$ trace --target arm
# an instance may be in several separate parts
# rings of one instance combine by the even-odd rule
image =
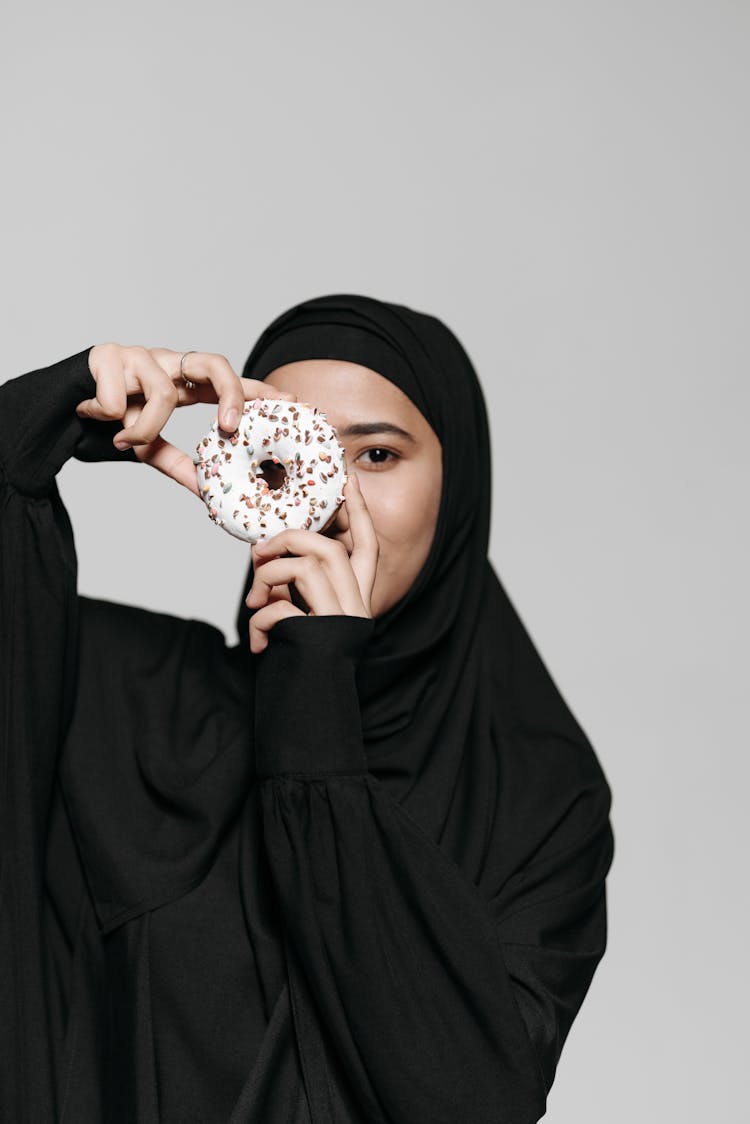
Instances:
[[[103,422],[77,416],[75,410],[79,401],[96,396],[96,382],[88,367],[89,348],[49,366],[27,373],[7,381],[0,387],[0,459],[6,483],[22,498],[57,499],[55,476],[70,457],[82,460],[137,460],[133,450],[118,451],[111,443],[112,434],[122,428],[119,422]]]
[[[186,661],[201,659],[198,631],[215,645],[220,634],[209,626],[76,596],[77,563],[72,529],[54,476],[71,456],[87,461],[126,460],[149,464],[198,495],[195,467],[189,455],[162,439],[160,432],[175,407],[201,401],[218,403],[220,416],[242,408],[245,398],[290,394],[251,379],[239,380],[225,356],[191,352],[193,387],[188,390],[180,374],[180,352],[109,343],[89,348],[61,362],[8,381],[0,389],[0,480],[2,488],[2,599],[1,604],[4,743],[0,795],[0,841],[6,901],[11,904],[10,878],[18,878],[35,902],[41,884],[45,822],[61,742],[75,717],[84,723],[106,697],[108,706],[114,704],[109,628],[130,630],[115,649],[122,668],[131,656],[154,659],[153,645],[163,644],[173,661],[181,659],[168,640],[177,638]],[[66,755],[68,790],[90,810],[92,761],[78,762],[77,773]],[[154,788],[144,779],[140,761],[132,761],[132,746],[123,737],[121,765],[130,756],[131,794]],[[133,907],[132,887],[125,876],[116,880],[125,897],[107,902],[107,921],[112,923],[117,905]],[[165,696],[151,690],[146,696],[156,712],[170,706]],[[79,713],[77,672],[83,661],[84,708]],[[121,432],[138,448],[115,449],[112,438]],[[91,825],[96,855],[102,818],[95,810]],[[176,723],[167,721],[159,747],[162,751]],[[92,667],[90,661],[103,644],[103,658]],[[90,682],[100,683],[99,695],[92,700]],[[163,682],[169,680],[164,658],[159,667]],[[79,752],[87,743],[85,735],[76,742]],[[112,886],[99,884],[100,899]],[[211,741],[211,730],[205,729],[202,742]],[[123,800],[117,810],[125,817]]]
[[[80,450],[86,458],[136,460],[134,451],[117,452],[107,434],[93,434],[97,427],[106,431],[107,425],[77,418],[74,408],[80,400],[95,393],[95,382],[86,362],[90,348],[50,366],[15,378],[0,386],[0,485],[2,489],[2,518],[0,626],[2,669],[3,788],[0,792],[1,851],[4,873],[13,857],[29,864],[28,873],[38,877],[40,860],[39,833],[48,804],[57,745],[65,726],[72,694],[73,647],[75,642],[77,561],[72,528],[54,478],[65,462]],[[21,822],[30,814],[34,821]]]
[[[46,1024],[41,923],[46,823],[58,751],[72,707],[77,619],[76,556],[72,528],[55,481],[55,474],[80,448],[89,459],[135,459],[133,452],[117,453],[107,435],[93,437],[90,427],[98,423],[81,421],[75,414],[76,403],[95,393],[95,382],[87,366],[88,349],[48,367],[16,377],[0,387],[0,963],[0,1037],[4,1059],[0,1084],[0,1120],[28,1119],[19,1106],[26,1103],[31,1119],[45,1120],[53,1092],[44,1084],[49,1071],[44,1054],[46,1043],[29,1033],[24,1050],[13,1053],[21,1035]],[[23,1090],[35,1099],[27,1104]]]
[[[374,622],[344,615],[282,619],[273,628],[268,649],[260,655],[256,684],[256,765],[261,785],[266,850],[283,917],[298,1038],[306,1073],[321,1099],[326,1096],[311,1020],[325,1027],[367,1120],[403,1124],[471,1120],[473,1124],[532,1124],[540,1119],[565,1035],[585,995],[606,941],[604,878],[610,862],[609,793],[605,782],[592,784],[588,798],[574,801],[564,822],[556,823],[539,855],[492,901],[486,898],[366,768],[355,681],[356,664]]]

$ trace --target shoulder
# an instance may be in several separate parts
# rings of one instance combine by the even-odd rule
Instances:
[[[222,724],[239,724],[248,707],[248,688],[246,669],[232,669],[223,632],[211,623],[113,601],[79,596],[79,621],[76,660],[76,706],[79,717],[99,713],[104,699],[111,716],[118,714],[125,725],[136,715],[138,729],[148,729],[152,743],[166,728],[183,738],[184,744],[192,744],[200,736],[214,736],[207,727],[200,735],[201,727],[214,722],[218,713]]]
[[[225,636],[219,628],[203,620],[189,618],[106,599],[100,599],[79,595],[79,634],[81,649],[95,655],[105,650],[109,661],[119,655],[124,658],[156,663],[168,656],[172,660],[178,655],[205,653],[214,656],[226,648]]]

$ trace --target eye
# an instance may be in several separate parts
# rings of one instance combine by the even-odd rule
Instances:
[[[389,459],[393,462],[400,459],[399,454],[395,453],[390,450],[380,447],[373,447],[363,451],[357,459],[368,454],[376,454],[375,458],[365,463],[369,463],[371,467],[378,467],[389,463]]]

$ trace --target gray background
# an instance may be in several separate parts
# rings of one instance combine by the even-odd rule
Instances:
[[[131,2],[116,8],[90,3],[14,5],[3,47],[5,379],[105,341],[224,352],[238,369],[267,321],[298,300],[328,292],[359,291],[438,315],[458,334],[478,369],[491,412],[494,459],[493,562],[568,701],[594,743],[613,789],[617,852],[609,884],[610,945],[563,1053],[547,1116],[555,1124],[736,1120],[746,1108],[747,916],[744,811],[747,805],[747,366],[750,5],[737,2],[398,3],[152,4]],[[68,463],[58,481],[76,531],[81,592],[213,621],[230,637],[246,561],[245,545],[217,531],[194,496],[144,466]],[[205,431],[212,409],[203,405],[174,415],[164,434],[189,449]]]

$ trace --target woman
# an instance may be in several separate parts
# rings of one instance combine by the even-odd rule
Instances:
[[[314,298],[283,313],[260,335],[239,380],[223,357],[188,353],[180,376],[180,352],[98,346],[0,387],[0,460],[3,466],[3,722],[2,1073],[1,1118],[10,1121],[88,1121],[436,1124],[531,1124],[542,1117],[561,1051],[606,945],[605,880],[613,855],[609,788],[594,750],[558,691],[487,558],[491,477],[487,419],[477,376],[459,341],[439,320],[398,305],[348,294]],[[237,617],[239,644],[230,648],[211,624],[76,595],[75,542],[53,477],[66,460],[141,460],[197,493],[192,460],[157,436],[175,405],[218,400],[221,425],[237,424],[227,411],[260,394],[314,401],[338,429],[351,479],[336,522],[326,535],[289,530],[254,549]],[[182,562],[178,581],[212,580],[197,563]],[[123,432],[134,444],[120,452],[111,442]]]

